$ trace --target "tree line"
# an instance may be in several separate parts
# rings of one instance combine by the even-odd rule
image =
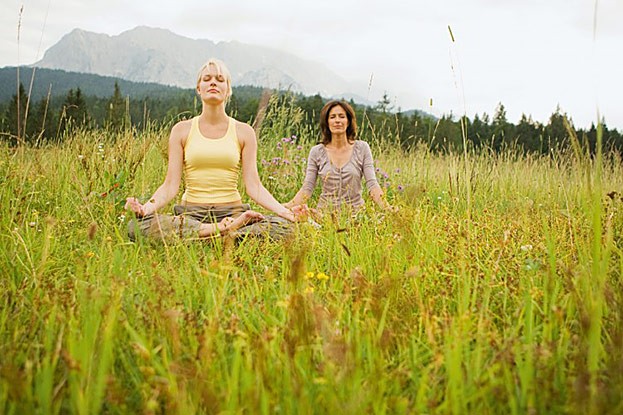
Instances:
[[[350,101],[356,112],[362,137],[371,142],[380,141],[406,149],[423,145],[434,151],[460,151],[466,143],[472,150],[503,151],[511,148],[526,153],[548,154],[568,145],[573,134],[593,152],[597,142],[597,126],[593,125],[587,129],[576,129],[567,115],[557,107],[545,124],[523,115],[517,124],[508,121],[505,108],[501,102],[491,117],[486,113],[472,117],[456,117],[450,114],[437,118],[420,111],[403,112],[392,107],[389,97],[385,95],[375,106],[366,106]],[[66,135],[78,129],[103,129],[115,131],[127,129],[142,129],[166,126],[199,113],[201,104],[193,90],[180,90],[164,94],[134,98],[124,94],[116,81],[109,97],[86,96],[79,87],[69,90],[65,96],[45,96],[30,103],[24,86],[20,83],[18,92],[6,103],[0,105],[0,138],[11,145],[61,143]],[[236,87],[228,105],[229,113],[239,119],[251,123],[255,121],[268,95],[278,94],[284,105],[296,105],[304,115],[303,125],[317,125],[320,111],[327,99],[319,95],[308,96],[269,90],[260,87],[242,86]],[[603,119],[600,124],[604,149],[623,153],[623,137],[619,131],[607,127]]]

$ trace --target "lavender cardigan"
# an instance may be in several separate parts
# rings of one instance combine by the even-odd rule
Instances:
[[[302,187],[308,194],[312,194],[316,184],[317,177],[320,176],[322,187],[318,208],[349,206],[353,208],[361,207],[364,203],[362,196],[362,177],[366,182],[366,186],[368,190],[379,186],[375,173],[371,151],[369,146],[365,141],[356,140],[350,160],[341,169],[333,165],[323,144],[318,144],[311,149],[309,154],[305,178]]]

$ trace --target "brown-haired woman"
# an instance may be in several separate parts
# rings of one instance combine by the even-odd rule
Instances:
[[[345,101],[332,100],[325,104],[321,111],[320,118],[321,142],[310,150],[305,177],[302,187],[291,201],[285,204],[286,208],[304,205],[307,200],[313,193],[318,176],[320,176],[322,188],[317,208],[321,210],[346,208],[356,210],[364,205],[362,194],[362,179],[365,179],[366,185],[372,199],[381,207],[385,209],[393,209],[383,198],[383,192],[376,178],[374,164],[370,148],[365,141],[357,140],[357,126],[355,113],[352,107]]]

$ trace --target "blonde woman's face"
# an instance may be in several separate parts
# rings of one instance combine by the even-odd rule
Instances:
[[[218,72],[218,68],[214,65],[208,65],[201,73],[198,86],[197,87],[197,91],[203,101],[225,101],[228,97],[228,85],[227,80],[223,74]]]

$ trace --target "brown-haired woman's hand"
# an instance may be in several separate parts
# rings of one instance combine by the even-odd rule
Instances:
[[[299,222],[305,221],[309,218],[310,212],[310,211],[309,207],[305,204],[299,204],[301,205],[296,205],[291,207],[291,210],[297,219],[296,221]]]
[[[292,222],[296,222],[300,221],[299,217],[293,211],[293,210],[286,208],[285,207],[282,211],[278,212],[278,216],[279,216]]]

